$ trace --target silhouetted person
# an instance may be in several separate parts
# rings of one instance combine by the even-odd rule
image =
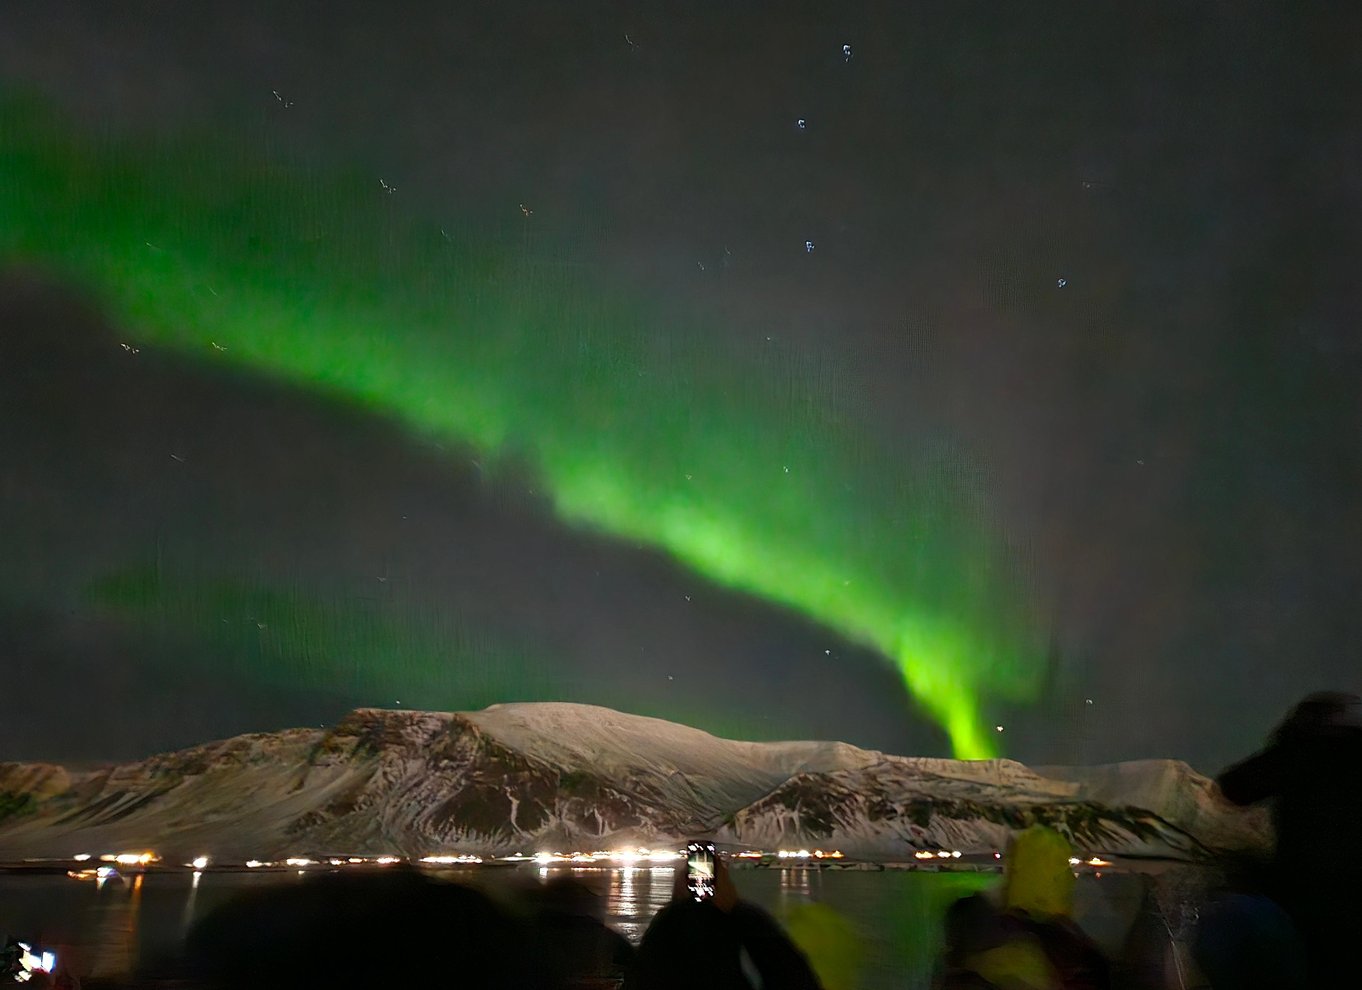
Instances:
[[[807,960],[771,916],[756,905],[741,901],[723,860],[716,860],[716,895],[706,902],[695,902],[685,889],[683,872],[678,870],[679,882],[672,902],[656,914],[644,935],[633,971],[624,990],[754,990],[746,971],[749,966],[764,990],[820,990],[820,984]]]
[[[557,986],[565,988],[584,987],[623,980],[632,969],[634,950],[625,937],[605,924],[604,899],[586,883],[574,877],[558,877],[547,882],[540,891],[539,908],[534,924],[534,943],[542,958],[547,977]]]
[[[542,971],[527,928],[514,922],[480,891],[429,879],[413,871],[393,870],[380,873],[342,873],[308,878],[304,882],[248,892],[212,912],[193,928],[186,943],[192,971],[202,985],[223,990],[283,990],[430,986],[458,990],[556,990]]]
[[[1001,910],[984,895],[976,893],[958,899],[947,910],[944,922],[944,943],[943,966],[934,984],[939,990],[992,990],[994,984],[971,967],[970,962],[977,955],[1003,944],[1008,936]]]
[[[942,990],[1109,990],[1111,969],[1102,953],[1072,919],[1074,877],[1069,860],[1073,852],[1067,839],[1054,830],[1035,825],[1016,837],[1009,849],[998,904],[981,894],[964,897],[951,906],[946,915],[944,967],[935,984]]]
[[[1310,695],[1296,705],[1260,752],[1226,770],[1216,782],[1225,799],[1242,806],[1269,800],[1277,838],[1267,890],[1294,923],[1309,957],[1310,987],[1362,986],[1362,913],[1358,899],[1362,870],[1358,857],[1362,847],[1362,698],[1348,693],[1324,692]],[[1245,927],[1233,925],[1234,912],[1232,904],[1211,920],[1211,935],[1244,939]],[[1273,907],[1242,897],[1238,906],[1260,927],[1270,925]],[[1218,950],[1214,937],[1198,952]]]

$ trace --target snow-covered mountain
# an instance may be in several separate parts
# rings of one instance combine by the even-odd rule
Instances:
[[[77,772],[47,765],[0,763],[0,860],[152,848],[171,858],[209,853],[220,861],[332,853],[424,855],[451,853],[508,854],[672,845],[699,834],[745,848],[838,848],[852,858],[903,861],[920,848],[981,852],[1003,847],[1010,833],[1039,820],[1065,830],[1082,849],[1142,855],[1193,855],[1205,848],[1243,847],[1264,841],[1264,820],[1223,810],[1213,799],[1207,780],[1179,762],[1153,761],[1038,773],[1012,761],[974,762],[898,757],[832,742],[749,743],[722,739],[686,726],[587,705],[526,703],[498,705],[470,714],[357,709],[331,729],[296,729],[237,737],[102,770]]]

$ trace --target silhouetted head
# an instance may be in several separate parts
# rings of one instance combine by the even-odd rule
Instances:
[[[677,899],[662,910],[649,926],[639,950],[636,985],[644,990],[691,990],[698,985],[710,990],[750,990],[751,985],[744,974],[741,962],[741,945],[730,918],[711,903]]]
[[[605,912],[605,902],[600,893],[587,883],[575,877],[564,876],[553,878],[544,884],[540,893],[540,905],[543,910],[561,914],[603,920]]]
[[[944,921],[944,937],[947,960],[953,964],[958,964],[971,954],[988,949],[1000,943],[1004,934],[1002,922],[998,909],[984,894],[975,893],[959,899],[948,908]]]
[[[192,969],[206,987],[267,989],[312,986],[329,988],[432,985],[483,990],[515,990],[539,984],[529,967],[523,932],[480,892],[457,885],[433,881],[416,874],[389,872],[382,874],[335,874],[248,892],[215,909],[193,928],[186,943]]]
[[[1362,729],[1362,697],[1348,692],[1327,691],[1310,694],[1295,705],[1286,718],[1276,730],[1274,736],[1277,742],[1289,741],[1342,729]]]

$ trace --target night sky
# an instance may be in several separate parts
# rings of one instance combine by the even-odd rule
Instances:
[[[120,759],[245,731],[329,722],[356,705],[464,710],[509,700],[579,700],[660,716],[741,738],[833,738],[907,754],[1010,755],[1032,763],[1178,757],[1211,771],[1249,748],[1307,690],[1362,687],[1362,292],[1362,67],[1351,50],[1362,16],[1290,5],[842,4],[644,4],[80,3],[6,3],[0,15],[0,662],[7,675],[0,759]]]

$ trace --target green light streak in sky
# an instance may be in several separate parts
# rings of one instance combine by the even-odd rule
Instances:
[[[230,361],[400,417],[415,429],[468,444],[491,465],[529,463],[562,520],[664,550],[711,581],[789,607],[892,659],[919,704],[947,730],[958,756],[978,759],[995,753],[979,707],[986,696],[1026,700],[1040,675],[1020,581],[987,517],[979,483],[944,443],[908,456],[879,438],[886,425],[864,423],[855,384],[829,356],[747,348],[713,332],[694,332],[682,316],[536,264],[493,237],[455,231],[384,195],[376,176],[318,175],[208,138],[145,142],[84,138],[32,108],[0,107],[0,258],[41,263],[96,289],[142,346],[170,346],[206,360]]]

